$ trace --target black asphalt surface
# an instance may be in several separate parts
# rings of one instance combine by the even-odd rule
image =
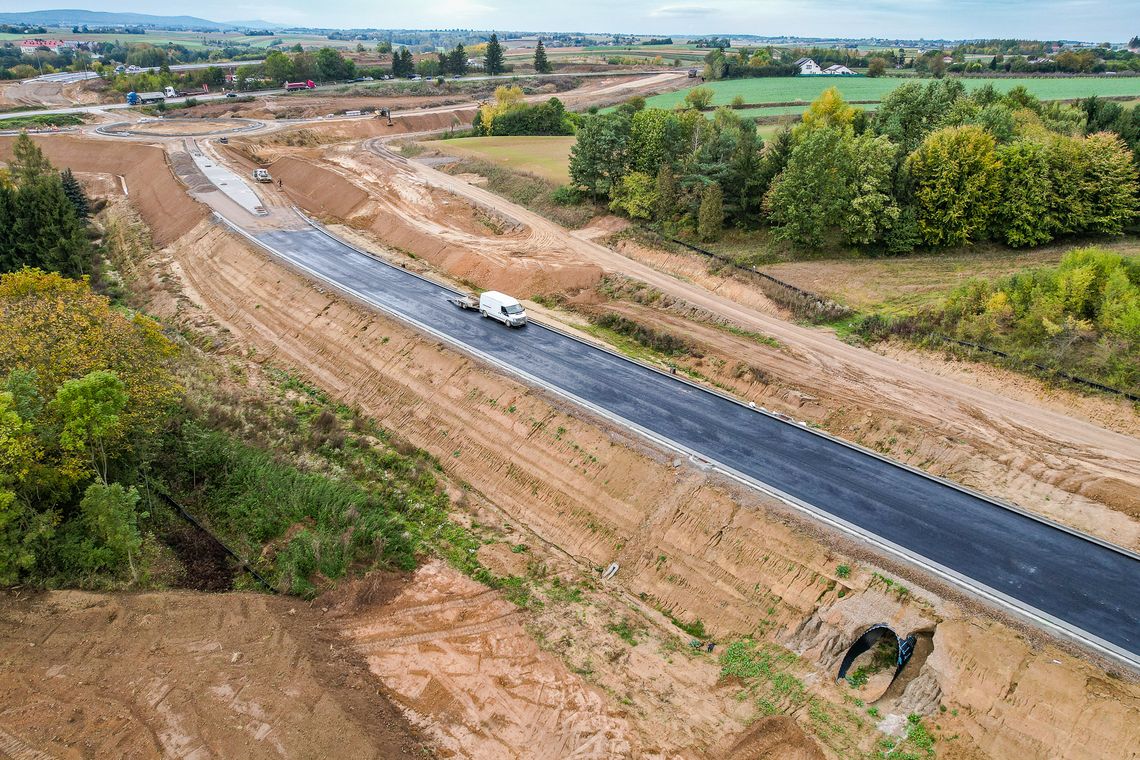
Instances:
[[[294,264],[368,301],[426,326],[628,421],[753,478],[1115,646],[1137,659],[1140,655],[1140,562],[1133,557],[825,438],[535,324],[514,330],[446,302],[452,292],[360,253],[317,230],[266,233],[258,237]]]

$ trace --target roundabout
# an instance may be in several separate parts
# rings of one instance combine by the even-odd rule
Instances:
[[[239,134],[258,130],[266,126],[263,122],[251,119],[233,118],[207,118],[203,119],[183,118],[156,118],[130,122],[120,122],[96,127],[95,132],[102,135],[117,137],[200,137]]]

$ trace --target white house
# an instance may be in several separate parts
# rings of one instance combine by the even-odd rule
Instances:
[[[836,64],[828,67],[822,71],[823,74],[834,75],[853,75],[856,73],[844,65]]]
[[[795,61],[793,65],[797,66],[800,70],[800,74],[803,75],[820,74],[822,71],[818,64],[811,58],[804,57]]]

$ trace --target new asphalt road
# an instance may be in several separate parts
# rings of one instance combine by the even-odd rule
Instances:
[[[929,567],[931,562],[985,593],[994,592],[1026,613],[1045,617],[1078,637],[1140,665],[1140,559],[812,432],[535,324],[514,330],[446,302],[453,292],[369,257],[316,230],[267,232],[257,237],[293,265],[369,303],[425,327],[460,345],[646,432],[695,453],[744,478],[751,479],[904,550]]]

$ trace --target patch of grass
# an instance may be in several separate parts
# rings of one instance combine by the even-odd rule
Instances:
[[[729,105],[734,97],[741,95],[747,104],[780,104],[791,113],[809,103],[830,87],[837,87],[847,101],[876,101],[908,80],[895,77],[781,77],[725,80],[703,84],[713,91],[713,106]],[[1044,100],[1085,98],[1092,95],[1105,96],[1140,95],[1140,78],[1103,78],[1077,77],[971,78],[961,80],[969,92],[991,83],[1000,93],[1024,85],[1031,93]],[[690,88],[647,98],[646,107],[670,109],[684,101]],[[763,110],[770,112],[779,106],[764,106]],[[748,114],[750,109],[745,109],[737,113]]]
[[[620,638],[631,646],[635,646],[639,643],[636,637],[640,632],[640,629],[635,629],[627,619],[617,623],[612,623],[607,626],[607,630],[615,634]]]
[[[851,576],[851,569],[849,565],[845,564],[840,564],[836,569],[836,573],[839,578],[845,579]]]
[[[37,129],[41,128],[75,126],[85,124],[85,114],[35,114],[16,117],[0,120],[0,130]]]
[[[630,339],[653,352],[667,356],[692,356],[699,359],[701,355],[689,341],[669,333],[645,325],[615,312],[607,311],[594,318],[592,323],[598,328]]]
[[[568,163],[570,150],[576,139],[572,136],[492,136],[488,137],[465,137],[436,141],[431,146],[449,154],[486,161],[503,166],[514,171],[529,173],[559,185],[569,183]]]
[[[518,172],[488,161],[469,158],[448,165],[444,169],[452,174],[475,173],[487,179],[486,189],[570,229],[577,229],[585,226],[600,211],[599,207],[585,200],[578,203],[564,203],[557,184],[537,175]]]
[[[687,623],[670,613],[666,612],[668,619],[677,627],[694,638],[704,640],[710,637],[702,620],[696,618],[692,621]]]

